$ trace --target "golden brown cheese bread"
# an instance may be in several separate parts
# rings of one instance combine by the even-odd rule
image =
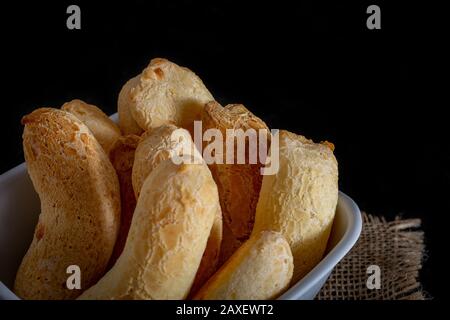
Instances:
[[[249,160],[249,140],[246,138],[246,147],[245,164],[238,164],[237,157],[237,152],[234,152],[233,164],[226,164],[226,156],[227,148],[225,143],[223,150],[223,164],[214,163],[209,165],[210,168],[218,187],[224,221],[236,240],[244,240],[248,238],[252,230],[255,212],[262,181],[262,177],[260,170],[265,159],[261,160],[257,159],[256,164],[251,164]],[[242,105],[238,104],[228,105],[224,108],[214,101],[208,103],[205,107],[202,115],[203,127],[204,131],[215,128],[220,130],[225,141],[227,134],[227,130],[232,130],[241,129],[245,131],[249,129],[254,129],[257,135],[260,130],[266,130],[269,143],[270,140],[270,134],[266,125],[262,120],[255,116]],[[260,141],[258,135],[256,141]],[[230,240],[234,241],[232,236]]]
[[[119,106],[119,114],[123,108],[122,116],[124,124],[126,119],[127,127],[131,127],[132,122],[129,118],[126,110],[129,110],[133,119],[139,127],[147,131],[165,124],[173,124],[192,131],[193,127],[193,121],[200,119],[201,112],[206,102],[213,100],[213,97],[198,76],[187,68],[181,67],[176,64],[165,59],[155,58],[150,61],[150,63],[135,80],[131,80],[122,91]]]
[[[200,290],[194,299],[211,300],[252,300],[273,299],[286,290],[291,280],[293,271],[293,258],[289,245],[282,235],[278,233],[270,231],[262,231],[251,236],[214,275]]]
[[[213,223],[216,212],[220,209],[217,188],[206,164],[186,164],[176,165],[169,159],[157,166],[149,175],[145,181],[140,194],[124,250],[114,266],[98,283],[83,293],[80,299],[184,299],[188,295],[198,269]]]
[[[138,197],[143,183],[147,177],[162,161],[173,158],[176,155],[180,157],[189,156],[187,160],[203,162],[202,158],[195,146],[188,131],[173,125],[164,125],[147,132],[142,135],[142,139],[137,148],[132,173],[132,177],[133,185],[136,197]],[[214,222],[205,252],[192,288],[193,293],[216,271],[219,258],[220,247],[222,239],[222,214],[220,209],[216,213]]]
[[[136,76],[128,81],[122,88],[119,94],[118,101],[118,106],[119,126],[121,130],[124,135],[134,134],[137,135],[141,135],[144,131],[137,123],[134,119],[131,113],[130,106],[133,102],[133,98],[132,94],[135,89],[134,88],[138,85],[140,80],[140,76]]]
[[[95,283],[103,274],[111,255],[116,239],[120,221],[120,200],[118,179],[116,173],[103,149],[86,125],[70,113],[58,109],[42,108],[36,110],[22,119],[24,125],[23,144],[28,171],[35,189],[39,195],[41,203],[41,211],[32,242],[17,272],[14,289],[18,296],[25,299],[68,299],[75,298],[83,291],[77,290],[69,290],[66,285],[66,281],[70,274],[66,273],[68,266],[77,265],[81,271],[81,290],[85,289]]]
[[[108,154],[116,140],[121,136],[121,132],[117,125],[101,110],[97,107],[77,99],[76,99],[64,104],[61,109],[74,115],[86,125],[91,131],[100,144]]]
[[[197,159],[199,163],[203,162],[201,155],[196,148],[188,131],[173,125],[164,125],[155,129],[146,132],[141,136],[141,140],[137,147],[132,172],[132,177],[133,187],[137,199],[141,188],[145,180],[150,173],[159,163],[176,155],[181,157],[185,154],[192,155],[191,161]]]
[[[279,171],[274,175],[265,175],[264,177],[257,207],[253,233],[257,233],[263,230],[274,230],[282,233],[290,244],[294,259],[294,272],[293,281],[296,282],[312,269],[321,259],[325,250],[333,221],[338,198],[338,165],[329,144],[316,144],[302,136],[287,131],[281,130],[279,134]]]
[[[109,267],[112,267],[123,250],[127,237],[132,218],[136,204],[136,200],[132,184],[132,169],[135,155],[135,151],[140,140],[140,137],[135,135],[126,135],[119,138],[111,148],[109,156],[111,162],[116,171],[119,180],[121,203],[121,222],[118,237],[109,263]]]

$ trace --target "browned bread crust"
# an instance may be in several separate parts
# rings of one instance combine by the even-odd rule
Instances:
[[[121,132],[118,126],[100,109],[94,105],[88,104],[80,100],[76,99],[64,104],[61,109],[74,115],[86,125],[91,131],[100,144],[104,149],[107,154],[109,154],[109,152],[116,140],[121,136]]]
[[[235,247],[235,243],[240,243],[248,238],[252,230],[254,221],[254,217],[262,181],[262,176],[259,169],[263,166],[259,160],[256,164],[249,164],[248,145],[247,139],[245,164],[237,164],[236,151],[233,164],[225,164],[225,155],[227,151],[226,144],[223,149],[224,154],[223,159],[223,164],[214,163],[209,165],[214,178],[218,186],[219,193],[224,221],[228,229],[232,234],[227,237],[227,241],[231,241],[231,244],[223,243],[226,249],[222,253],[233,253],[229,249]],[[253,114],[242,105],[238,104],[227,105],[224,109],[219,103],[213,101],[206,104],[205,108],[202,115],[203,126],[203,130],[214,129],[219,129],[225,139],[227,130],[237,129],[248,130],[246,129],[267,130],[267,137],[271,136],[269,135],[268,128],[264,122]],[[227,260],[228,256],[220,259]]]
[[[23,146],[29,174],[41,201],[41,212],[32,242],[17,272],[14,289],[18,296],[25,299],[67,299],[76,298],[82,291],[70,290],[66,287],[66,281],[69,275],[65,272],[69,265],[79,265],[81,272],[81,286],[83,290],[95,283],[103,274],[111,255],[116,239],[120,221],[120,203],[119,184],[115,171],[106,154],[89,129],[73,115],[65,111],[48,108],[41,108],[24,117],[21,122],[25,125],[23,136]]]
[[[114,266],[98,283],[83,293],[80,299],[182,299],[186,298],[192,285],[206,247],[216,212],[220,207],[216,186],[206,165],[202,164],[186,164],[176,165],[169,159],[157,166],[148,176],[142,187],[124,250]]]

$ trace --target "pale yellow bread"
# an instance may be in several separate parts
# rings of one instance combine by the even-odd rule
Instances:
[[[142,188],[133,217],[125,248],[114,266],[98,283],[83,293],[80,299],[184,299],[188,295],[198,269],[213,223],[215,215],[220,206],[218,198],[217,188],[208,169],[205,164],[186,164],[176,165],[170,159],[161,163],[149,174]]]
[[[280,232],[284,235],[291,247],[294,259],[294,271],[293,282],[296,282],[311,270],[321,259],[324,253],[334,218],[338,197],[338,164],[329,143],[317,144],[303,137],[287,131],[281,130],[279,134],[279,171],[274,175],[265,175],[264,177],[257,207],[253,233],[257,234],[263,230],[272,230]]]
[[[290,283],[293,271],[293,260],[291,250],[288,243],[281,234],[270,231],[262,231],[251,236],[230,258],[213,276],[200,290],[194,299],[209,300],[254,300],[273,299],[285,291]]]
[[[91,131],[100,144],[104,149],[107,154],[109,154],[109,152],[116,140],[121,136],[121,132],[117,125],[100,109],[94,105],[88,104],[80,100],[76,99],[64,104],[61,109],[74,115],[86,125]]]
[[[196,148],[188,131],[173,125],[164,125],[146,132],[141,136],[141,140],[137,147],[132,172],[132,178],[133,188],[137,199],[141,188],[145,180],[152,170],[163,161],[174,157],[175,155],[181,157],[184,155],[192,155],[190,160],[194,161],[195,159],[199,162],[203,162],[201,155]]]
[[[65,111],[48,108],[40,108],[21,119],[24,125],[23,144],[28,171],[36,191],[39,195],[41,203],[41,211],[32,242],[17,272],[14,288],[15,294],[24,299],[74,299],[84,290],[96,282],[103,274],[111,255],[115,243],[120,222],[120,205],[119,184],[115,171],[103,149],[86,125],[73,115]],[[69,290],[66,286],[66,280],[71,275],[65,272],[70,265],[78,265],[81,271],[81,289]]]
[[[143,134],[136,150],[135,158],[132,173],[132,181],[136,197],[138,197],[142,186],[147,177],[161,162],[172,158],[176,155],[180,157],[186,156],[185,159],[202,163],[203,159],[194,144],[188,131],[173,125],[164,125]],[[220,207],[215,216],[214,222],[205,252],[192,288],[193,292],[197,291],[211,275],[215,272],[217,268],[222,237],[222,215]]]
[[[130,106],[133,101],[132,97],[132,93],[135,89],[134,88],[139,84],[140,80],[140,76],[136,76],[129,80],[122,88],[119,94],[118,101],[118,108],[119,126],[121,130],[124,135],[134,134],[137,135],[141,135],[144,130],[140,127],[134,119],[131,113]]]
[[[122,94],[125,100],[119,104],[119,107],[124,104],[131,113],[132,117],[139,127],[147,131],[165,124],[173,124],[188,129],[192,134],[193,124],[194,120],[199,120],[204,106],[208,101],[214,100],[211,94],[197,75],[187,68],[181,67],[176,64],[165,59],[157,58],[151,60],[149,64],[138,77],[137,80],[132,80],[129,86],[129,94]]]

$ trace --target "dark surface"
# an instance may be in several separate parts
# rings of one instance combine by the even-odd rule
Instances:
[[[98,105],[108,114],[116,112],[117,96],[123,84],[142,70],[152,57],[165,57],[196,72],[220,103],[242,103],[268,123],[269,127],[287,129],[319,141],[326,139],[335,143],[340,169],[340,189],[350,195],[367,212],[392,218],[401,212],[404,218],[422,217],[428,251],[428,258],[421,276],[425,291],[438,298],[438,244],[445,241],[439,227],[443,215],[448,214],[447,194],[450,189],[450,178],[448,144],[444,138],[442,106],[434,103],[424,89],[430,79],[421,75],[434,59],[430,37],[423,25],[409,23],[420,14],[427,14],[423,7],[382,5],[382,30],[369,31],[366,27],[366,4],[316,4],[313,0],[294,7],[278,1],[267,5],[257,2],[245,6],[231,2],[204,5],[194,1],[173,2],[159,1],[128,1],[121,4],[74,2],[80,4],[82,15],[82,31],[69,31],[66,27],[66,8],[71,2],[51,3],[18,4],[3,7],[1,20],[2,44],[2,124],[0,133],[2,148],[0,172],[4,172],[23,161],[20,118],[37,107],[46,106],[58,107],[64,102],[76,98]]]

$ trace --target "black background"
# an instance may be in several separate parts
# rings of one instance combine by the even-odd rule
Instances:
[[[0,172],[4,172],[23,161],[20,118],[35,108],[44,106],[58,107],[75,97],[97,105],[108,114],[116,112],[117,96],[123,84],[142,70],[152,57],[165,57],[196,72],[221,104],[242,103],[259,116],[272,128],[287,129],[318,141],[327,140],[334,142],[340,169],[340,189],[352,197],[362,210],[391,219],[400,214],[406,218],[421,217],[426,234],[427,258],[421,277],[425,290],[438,299],[438,286],[442,283],[437,272],[439,250],[437,245],[445,242],[445,235],[439,229],[443,217],[449,213],[447,201],[450,181],[448,142],[442,105],[432,102],[433,97],[424,89],[432,80],[422,72],[430,69],[435,57],[429,28],[424,27],[424,18],[434,9],[410,3],[395,6],[383,2],[305,1],[296,4],[277,1],[268,3],[227,1],[207,3],[196,1],[124,1],[120,3],[76,1],[2,4],[1,17],[2,49],[1,70],[3,78],[0,134],[2,149]],[[382,30],[366,29],[366,9],[369,4],[380,4],[382,15]],[[80,4],[82,30],[66,29],[66,9],[69,4]]]

